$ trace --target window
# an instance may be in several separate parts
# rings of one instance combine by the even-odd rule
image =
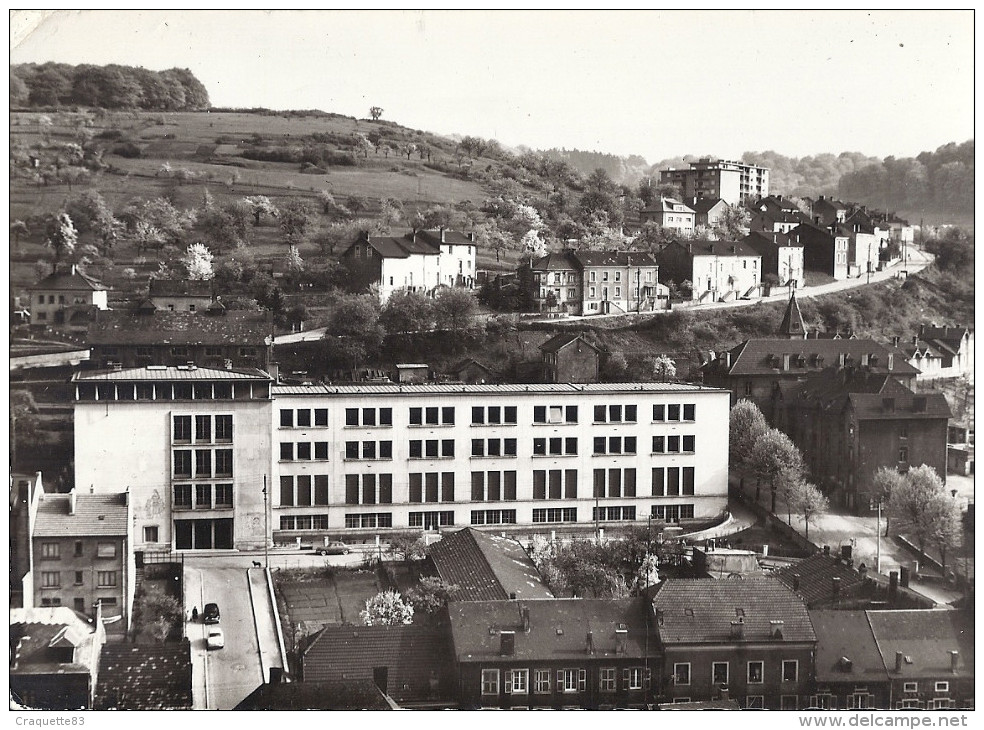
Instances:
[[[207,484],[195,484],[195,506],[201,508],[211,508],[211,485]]]
[[[684,435],[682,438],[682,451],[684,452],[693,453],[695,450],[695,435]]]
[[[667,407],[667,421],[680,421],[680,404],[669,404]]]
[[[232,483],[215,484],[215,507],[233,507],[232,488]]]
[[[215,451],[215,476],[231,477],[233,474],[233,451],[230,449],[219,449]]]
[[[557,671],[557,680],[558,690],[567,693],[575,693],[579,691],[584,691],[586,686],[586,670],[582,669],[566,669]]]
[[[211,432],[212,420],[211,416],[205,415],[195,416],[195,438],[196,442],[202,442],[207,443],[211,441]]]
[[[117,584],[117,573],[114,571],[97,571],[97,587],[115,587]]]
[[[550,683],[551,670],[534,670],[534,692],[537,694],[549,694],[551,690]]]
[[[712,662],[712,684],[716,686],[727,686],[729,682],[729,662]]]
[[[910,693],[914,693],[918,691],[918,682],[904,682],[903,688],[903,692]]]
[[[280,447],[280,460],[285,461],[293,460],[294,456],[294,444],[291,442],[281,442]]]
[[[233,419],[231,415],[219,415],[215,417],[215,442],[231,442],[233,437]]]
[[[683,420],[688,421],[695,421],[695,404],[683,404]]]
[[[191,424],[191,416],[175,416],[173,419],[173,441],[176,442],[190,443],[192,437]]]
[[[556,406],[534,406],[534,423],[577,423],[578,417],[578,406]]]
[[[674,680],[674,684],[678,686],[690,684],[690,677],[691,667],[690,663],[675,663],[673,672]]]
[[[492,524],[516,524],[516,510],[473,510],[471,513],[471,524],[475,525]]]
[[[663,404],[655,404],[653,407],[653,421],[662,422],[666,421],[666,406]]]
[[[604,692],[614,692],[616,689],[616,672],[615,668],[601,668],[599,678],[599,691]]]
[[[42,550],[41,555],[42,559],[60,559],[60,543],[54,543],[46,542],[41,545]]]
[[[175,508],[191,508],[192,504],[192,486],[189,484],[175,484],[173,488],[173,498]]]
[[[365,528],[388,528],[392,527],[392,513],[347,513],[345,516],[345,528],[350,529]]]
[[[209,450],[195,450],[195,477],[207,477],[212,475],[212,452]]]
[[[296,414],[296,425],[299,427],[311,427],[311,409],[297,409]]]
[[[577,522],[577,512],[576,508],[541,508],[533,510],[533,523],[546,523]]]
[[[949,692],[949,685],[948,681],[936,681],[935,684],[935,692]]]
[[[750,695],[746,697],[746,708],[753,709],[764,709],[764,696],[758,695]]]
[[[512,677],[511,688],[511,694],[527,694],[529,690],[528,677],[529,679],[529,669],[513,669],[511,673]]]
[[[747,682],[750,684],[761,683],[765,680],[763,678],[764,672],[764,665],[762,661],[752,661],[747,663]]]
[[[847,695],[847,709],[868,709],[872,707],[871,702],[872,696],[866,692],[861,692],[856,690],[854,694]]]
[[[644,688],[645,669],[641,667],[632,667],[634,668],[625,669],[624,673],[628,690],[640,690]],[[689,682],[689,663],[687,668],[688,684]]]
[[[116,557],[117,552],[115,543],[109,542],[101,542],[97,544],[97,558],[112,558]]]
[[[154,525],[143,526],[143,540],[147,543],[157,543],[159,540],[159,527]]]
[[[782,682],[796,682],[798,679],[798,660],[783,660],[782,665]]]
[[[79,586],[83,585],[84,581],[84,571],[75,571],[74,580],[74,585]]]
[[[41,588],[56,588],[60,587],[60,572],[53,572],[41,571]]]
[[[280,426],[283,428],[293,427],[293,410],[289,409],[280,409]]]

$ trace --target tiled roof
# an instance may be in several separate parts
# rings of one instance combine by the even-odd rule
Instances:
[[[313,710],[389,710],[393,709],[371,679],[329,682],[281,682],[261,685],[237,705],[234,710],[259,710],[282,711]]]
[[[560,333],[552,337],[540,345],[540,349],[545,352],[555,352],[579,340],[596,351],[600,352],[599,348],[586,340],[578,333],[574,332],[572,333]]]
[[[758,253],[763,255],[769,252],[775,252],[778,248],[785,247],[795,247],[802,248],[802,244],[792,239],[789,235],[781,233],[768,231],[756,231],[751,233],[742,240],[742,243]]]
[[[449,664],[450,650],[446,631],[419,625],[393,626],[328,626],[321,630],[301,654],[303,682],[328,682],[373,680],[373,667],[388,667],[387,693],[396,700],[425,699],[441,692],[432,680],[439,686]]]
[[[48,291],[104,291],[109,288],[79,271],[73,266],[69,271],[60,268],[37,283],[26,288],[31,291],[43,290]]]
[[[429,548],[428,553],[442,579],[460,588],[454,599],[464,601],[506,600],[514,596],[518,598],[552,598],[553,594],[543,583],[538,572],[523,547],[515,540],[497,536],[468,527],[448,534]]]
[[[602,394],[651,393],[673,393],[723,392],[722,389],[683,383],[588,383],[582,384],[549,383],[543,384],[385,384],[333,385],[318,384],[312,385],[273,385],[274,396],[297,395],[305,396],[323,394],[354,395],[447,395],[460,394],[466,396],[480,394],[544,394],[551,393],[559,395],[582,392]]]
[[[151,279],[149,289],[150,297],[175,296],[182,297],[211,297],[213,285],[212,280],[170,279]]]
[[[814,373],[789,394],[788,402],[815,405],[825,410],[837,410],[850,402],[858,419],[866,420],[910,418],[950,418],[952,414],[943,393],[931,393],[917,394],[900,383],[894,378],[884,373],[874,373],[862,368],[842,368],[830,367],[820,373]]]
[[[832,365],[836,365],[840,354],[849,355],[846,363],[860,364],[862,355],[875,355],[878,361],[870,368],[877,373],[905,376],[916,375],[919,371],[901,358],[894,358],[892,370],[888,370],[888,349],[881,343],[867,339],[749,339],[731,350],[731,360],[730,375],[771,375],[781,373],[781,357],[784,353],[791,355],[790,374],[816,372]],[[804,368],[796,365],[796,358],[802,354],[806,360]],[[775,355],[780,358],[778,366],[770,357]],[[719,359],[715,363],[724,363]],[[823,358],[818,363],[817,357]]]
[[[720,198],[690,198],[688,204],[691,209],[697,214],[705,214],[707,213],[720,204],[727,206],[727,202]]]
[[[125,494],[88,494],[75,492],[75,514],[69,514],[72,498],[72,494],[42,494],[39,502],[33,537],[104,536],[120,537],[127,534],[128,512]]]
[[[864,685],[870,682],[888,682],[888,676],[865,611],[855,610],[810,610],[809,615],[817,637],[817,643],[815,663],[817,682],[843,682]]]
[[[250,368],[225,369],[182,366],[146,366],[116,370],[108,370],[77,372],[71,378],[72,382],[123,382],[146,381],[201,381],[242,380],[271,381],[270,376],[261,370]]]
[[[563,599],[466,602],[453,602],[448,605],[455,656],[459,662],[487,662],[494,659],[506,661],[538,661],[561,660],[577,662],[589,656],[597,658],[643,658],[647,652],[647,606],[643,598],[609,599]],[[501,631],[515,631],[513,655],[501,656]],[[624,652],[617,651],[617,630],[624,630]],[[529,632],[524,630],[523,611],[529,611]],[[590,655],[587,650],[587,637],[590,631],[594,652]]]
[[[780,640],[771,638],[772,621],[782,621],[782,642],[812,642],[816,639],[805,604],[802,598],[773,577],[717,580],[699,579],[668,579],[660,584],[653,599],[654,609],[661,612],[657,617],[657,631],[663,644],[688,644],[731,643],[737,640],[731,638],[732,622],[743,621],[743,642],[760,641],[775,642]]]
[[[89,673],[90,668],[80,663],[59,661],[52,649],[84,647],[91,644],[95,637],[93,628],[72,610],[66,607],[11,609],[9,634],[11,651],[11,671],[20,674],[44,674],[56,672],[60,674]],[[76,655],[83,659],[89,652],[83,651]]]
[[[839,578],[841,595],[845,595],[864,582],[859,572],[836,557],[818,553],[777,571],[776,576],[782,583],[799,594],[811,606],[830,601],[833,597],[833,578]],[[799,576],[799,588],[795,587],[795,576]]]
[[[100,660],[95,710],[163,710],[192,708],[192,665],[190,645],[187,639],[174,643],[152,644],[108,643],[102,647]]]
[[[572,253],[568,251],[557,253],[549,253],[533,262],[530,268],[535,271],[554,270],[577,270],[581,268],[581,264]]]
[[[617,267],[640,266],[657,266],[657,259],[651,252],[637,251],[575,251],[573,255],[581,263],[582,267]]]
[[[642,211],[644,213],[694,213],[694,210],[680,201],[670,198],[665,198],[661,197],[658,201],[653,202]]]
[[[434,230],[425,230],[417,231],[418,237],[422,237],[427,241],[436,246],[442,245],[475,245],[475,241],[467,235],[456,230],[446,229],[442,232],[439,228]],[[442,233],[445,240],[442,241]]]
[[[88,342],[89,346],[112,345],[227,345],[264,346],[272,340],[272,320],[269,312],[229,311],[221,315],[176,311],[157,311],[152,314],[139,314],[123,311],[101,311],[88,328]]]
[[[686,244],[690,252],[695,256],[705,256],[709,255],[718,256],[757,256],[761,255],[755,249],[740,241],[696,241]]]
[[[936,609],[915,609],[907,610],[867,611],[868,620],[884,664],[892,678],[916,679],[949,676],[956,678],[974,678],[974,617],[972,611]],[[951,672],[951,651],[958,651],[957,672]],[[901,652],[903,656],[901,672],[895,672],[896,652]]]

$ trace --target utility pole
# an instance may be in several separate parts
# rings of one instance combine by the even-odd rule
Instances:
[[[268,539],[269,533],[269,526],[267,480],[267,476],[264,475],[262,492],[263,496],[264,510],[264,547],[265,569],[269,571],[269,543]]]

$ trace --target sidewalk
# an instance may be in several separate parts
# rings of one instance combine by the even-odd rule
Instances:
[[[249,568],[248,573],[248,583],[261,666],[261,670],[264,682],[270,682],[270,668],[284,668],[276,625],[277,620],[276,609],[267,584],[266,571],[261,568]]]
[[[202,582],[200,571],[187,568],[183,571],[184,597],[185,634],[189,640],[192,664],[192,688],[193,710],[208,709],[207,675],[208,671],[207,663],[208,657],[205,642],[205,627],[201,621],[193,621],[191,617],[193,608],[197,608],[199,616],[204,607]]]

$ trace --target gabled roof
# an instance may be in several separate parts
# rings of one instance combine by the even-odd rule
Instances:
[[[578,270],[581,268],[581,264],[572,251],[566,250],[559,253],[549,253],[533,262],[530,268],[535,271],[547,271]]]
[[[811,222],[805,221],[789,231],[788,235],[795,237],[798,234],[812,234],[814,238],[819,235],[829,239],[850,237],[854,232],[841,225],[836,226],[836,234],[832,232],[829,227],[819,226]],[[807,236],[806,242],[810,242],[810,236]]]
[[[239,710],[259,710],[282,711],[313,710],[393,710],[371,678],[361,680],[342,680],[330,682],[284,682],[263,684],[251,693],[232,709]]]
[[[573,332],[571,333],[560,333],[552,337],[540,345],[539,349],[545,352],[556,352],[574,343],[579,341],[591,348],[600,354],[600,348],[587,341],[580,333]]]
[[[75,503],[74,514],[70,514],[73,494],[42,494],[40,498],[33,537],[123,537],[127,536],[128,518],[127,497],[126,493],[110,494],[88,494],[75,492],[74,497]]]
[[[797,593],[811,606],[821,604],[833,599],[833,578],[839,578],[839,589],[842,596],[865,583],[859,572],[836,557],[818,553],[783,568],[776,572],[776,577],[785,585]]]
[[[641,212],[645,213],[695,213],[695,211],[687,205],[676,199],[662,197],[654,201]]]
[[[948,676],[955,678],[974,678],[974,617],[972,611],[935,609],[914,609],[908,610],[867,611],[868,621],[889,676],[893,679],[941,678]],[[896,652],[901,652],[903,659],[900,673],[895,671]],[[956,672],[951,671],[951,651],[958,651]]]
[[[554,596],[542,581],[536,568],[523,547],[516,541],[467,527],[452,533],[448,533],[439,541],[430,546],[428,553],[442,580],[460,587],[455,599],[459,601],[473,601],[506,600],[513,596],[520,598],[550,598]]]
[[[816,637],[803,599],[773,577],[753,578],[713,580],[701,579],[668,579],[659,585],[653,599],[653,606],[657,613],[657,631],[663,645],[733,643],[739,640],[731,638],[732,622],[742,620],[743,642],[815,642]],[[772,638],[773,621],[781,621],[781,638]]]
[[[796,299],[794,292],[791,296],[787,305],[778,333],[793,338],[800,338],[805,337],[807,331],[806,326]]]
[[[810,610],[809,615],[818,639],[815,658],[816,680],[821,683],[836,683],[840,682],[864,685],[870,682],[886,682],[889,678],[868,619],[868,613],[860,610]]]
[[[209,280],[173,279],[151,279],[149,289],[149,297],[211,297],[213,290],[213,282]]]
[[[582,662],[589,658],[644,658],[647,654],[647,607],[643,598],[610,599],[563,598],[544,600],[517,600],[470,602],[453,602],[448,605],[454,653],[458,662],[521,661],[548,661],[559,660]],[[512,655],[502,655],[502,631],[514,631],[514,648]],[[528,616],[529,632],[524,629],[523,612]],[[590,632],[593,652],[589,654],[587,638]],[[620,651],[618,637],[624,637],[624,650]]]
[[[645,251],[592,251],[582,250],[573,252],[574,258],[580,263],[583,268],[595,267],[657,266],[657,259],[651,252]]]
[[[365,232],[361,233],[358,239],[345,249],[344,256],[353,246],[369,244],[383,258],[407,258],[412,255],[441,255],[440,245],[475,245],[475,241],[468,235],[452,230],[444,230],[427,230],[409,231],[402,236],[373,236]]]
[[[697,214],[705,214],[722,204],[727,207],[728,203],[720,198],[690,198],[688,204],[691,209]]]
[[[760,212],[763,206],[768,210],[772,210],[794,212],[800,212],[798,206],[792,201],[779,195],[769,195],[758,200],[753,207]]]
[[[703,240],[683,243],[679,244],[686,248],[688,252],[695,256],[761,256],[758,252],[743,242],[737,241],[717,241]]]
[[[896,420],[902,418],[951,418],[952,414],[943,393],[917,394],[888,374],[872,372],[864,368],[851,367],[847,368],[830,367],[819,373],[812,374],[796,388],[792,390],[786,400],[790,403],[836,412],[850,404],[858,420]]]
[[[55,271],[32,286],[26,287],[31,291],[43,290],[48,291],[106,291],[108,287],[79,271],[77,267],[73,265],[68,268],[58,266]]]
[[[448,636],[444,630],[418,625],[378,626],[327,626],[315,635],[301,655],[303,682],[339,682],[343,680],[373,680],[373,668],[384,666],[388,668],[387,693],[396,700],[423,699],[433,696],[432,679],[439,680],[448,666],[450,655]]]
[[[417,235],[435,246],[446,245],[475,245],[475,241],[470,235],[451,229],[434,229],[430,230],[423,230],[417,231]]]
[[[139,314],[123,311],[101,311],[90,325],[88,332],[88,344],[92,346],[119,345],[225,345],[262,346],[269,344],[273,327],[271,314],[267,312],[231,311],[215,316],[192,312],[158,310],[152,314]]]
[[[467,368],[474,367],[482,370],[491,375],[492,371],[486,366],[473,358],[468,357],[457,362],[448,368],[448,372],[453,373],[458,373]]]
[[[919,371],[907,362],[897,357],[893,358],[892,369],[888,370],[888,358],[889,350],[885,345],[869,339],[810,339],[750,339],[730,350],[731,365],[727,372],[730,376],[749,375],[773,375],[782,373],[782,355],[791,354],[790,374],[817,372],[832,365],[837,365],[839,356],[844,353],[847,357],[846,364],[860,364],[863,355],[875,355],[877,360],[868,366],[873,372],[901,376],[916,375]],[[718,358],[709,365],[715,368],[723,367],[724,359]],[[797,358],[801,355],[806,359],[803,366],[797,365]]]
[[[164,710],[192,708],[192,665],[190,643],[186,638],[177,643],[150,644],[109,643],[102,646],[96,695],[95,710]]]

